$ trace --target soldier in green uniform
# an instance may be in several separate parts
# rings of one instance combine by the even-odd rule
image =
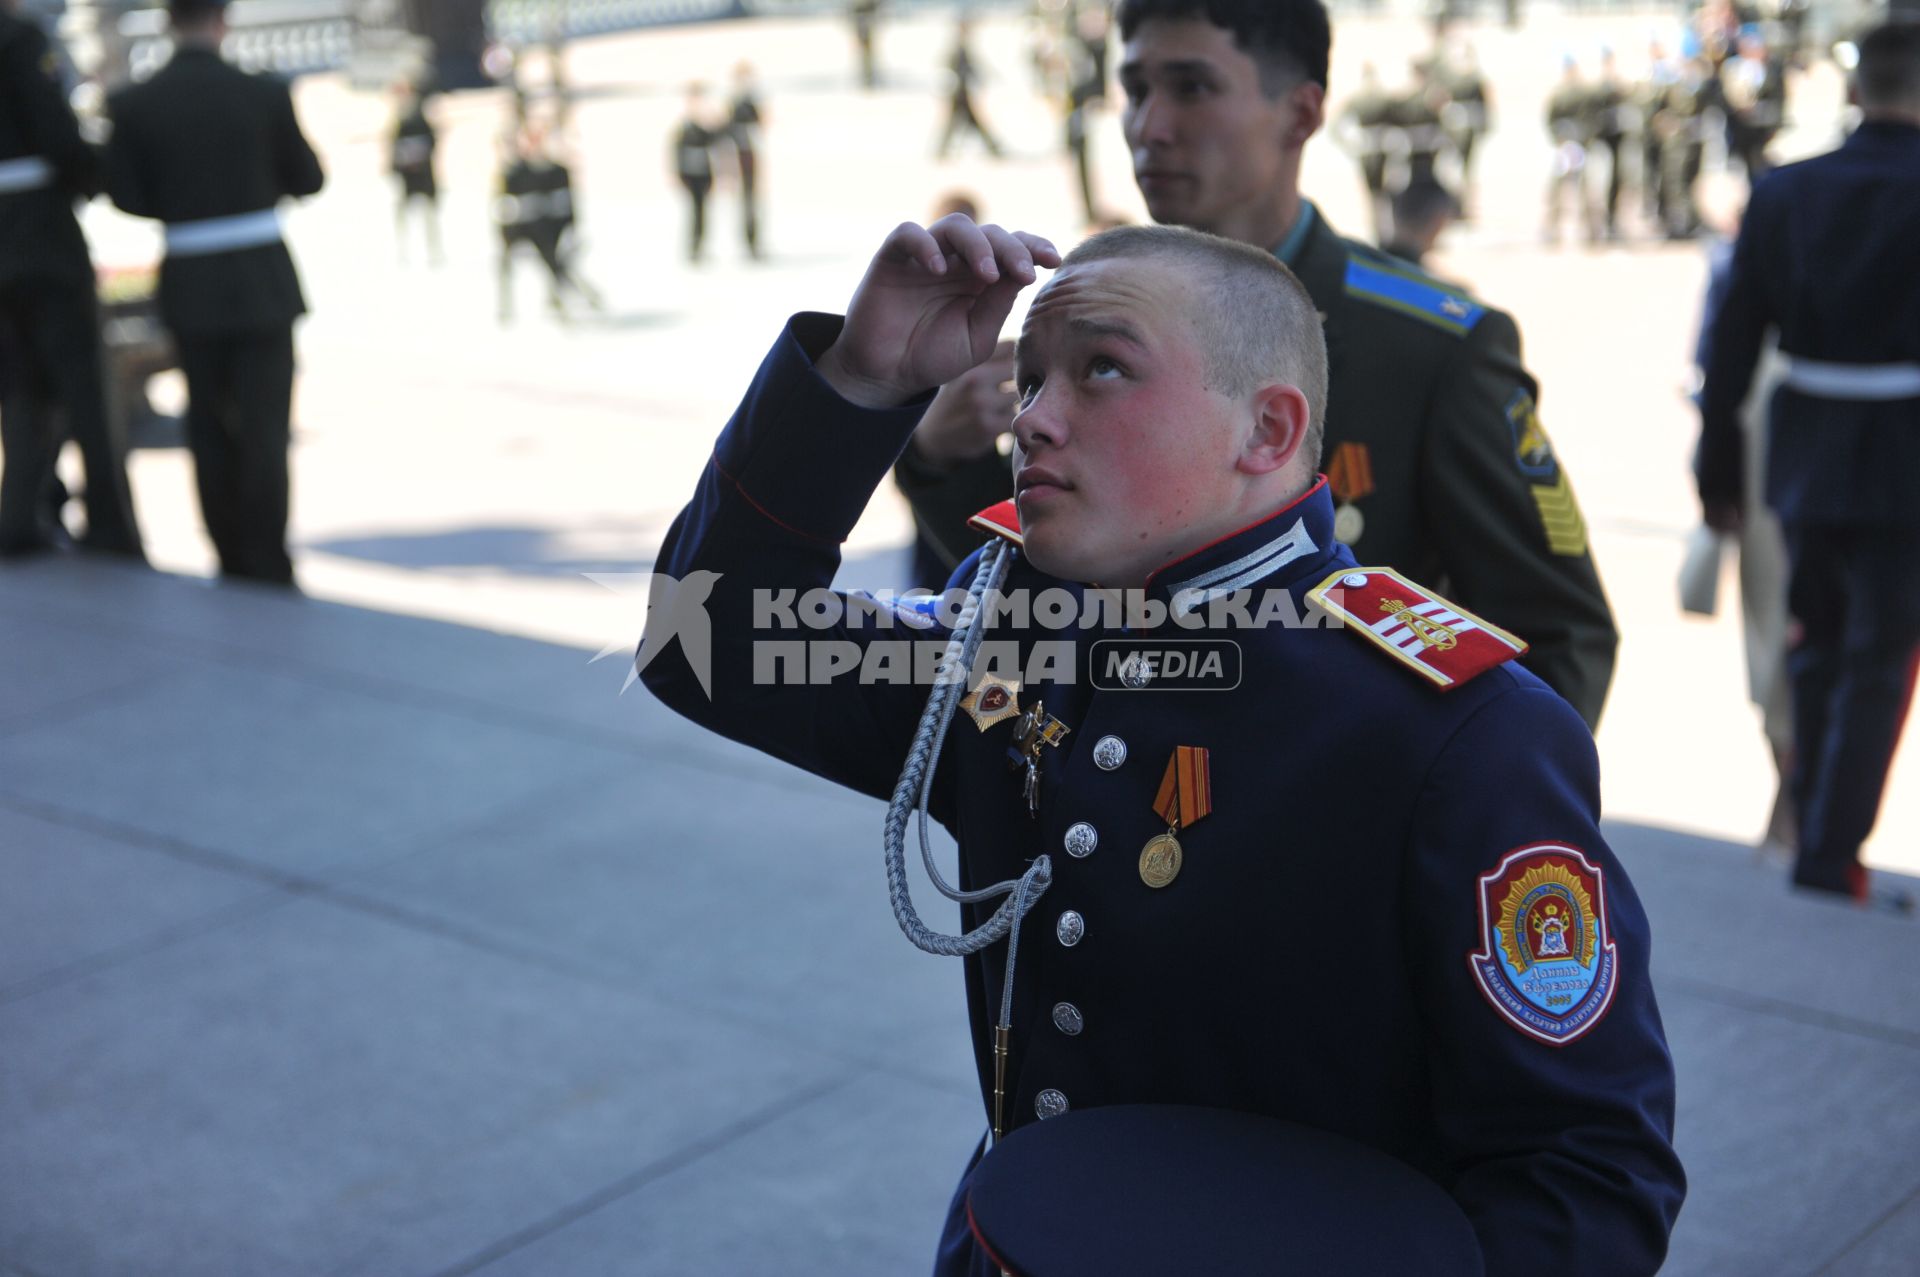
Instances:
[[[1443,112],[1443,123],[1458,160],[1458,190],[1463,216],[1470,216],[1475,194],[1473,162],[1479,139],[1487,134],[1491,126],[1491,94],[1471,45],[1464,44],[1441,50],[1436,68],[1448,100]]]
[[[1538,387],[1521,362],[1513,319],[1373,248],[1342,238],[1297,190],[1302,148],[1322,123],[1330,31],[1320,0],[1123,0],[1116,11],[1126,50],[1119,77],[1126,96],[1124,122],[1140,188],[1156,221],[1195,227],[1271,250],[1299,276],[1324,318],[1332,374],[1324,467],[1339,505],[1337,531],[1364,563],[1389,565],[1416,579],[1443,581],[1452,596],[1532,645],[1525,663],[1593,724],[1601,711],[1613,666],[1617,635],[1588,544],[1584,520],[1537,412]],[[895,473],[922,526],[945,530],[943,543],[972,546],[961,531],[970,515],[1010,493],[1009,468],[994,446],[1009,420],[976,407],[991,397],[941,392]]]
[[[1602,102],[1599,91],[1585,81],[1575,60],[1570,57],[1563,59],[1562,75],[1547,103],[1545,122],[1553,147],[1542,237],[1547,244],[1557,243],[1567,200],[1571,198],[1576,218],[1590,244],[1598,239],[1599,221],[1588,184],[1588,164],[1598,132]]]
[[[1657,143],[1660,178],[1656,214],[1669,240],[1697,237],[1703,227],[1694,191],[1703,164],[1705,115],[1713,82],[1711,66],[1705,59],[1696,57],[1682,64],[1677,77],[1659,91],[1646,125],[1650,136]]]
[[[1360,70],[1361,82],[1336,123],[1336,139],[1358,163],[1368,196],[1375,240],[1384,242],[1391,228],[1390,203],[1386,183],[1388,157],[1387,136],[1392,126],[1393,97],[1380,81],[1374,65],[1366,62]]]

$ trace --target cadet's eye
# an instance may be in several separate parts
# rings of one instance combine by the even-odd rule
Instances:
[[[1123,369],[1111,359],[1103,356],[1095,356],[1088,365],[1088,375],[1092,378],[1098,380],[1109,380],[1124,375]]]
[[[1201,96],[1208,86],[1198,78],[1182,78],[1174,81],[1172,87],[1175,96],[1182,99],[1191,99]]]
[[[1121,85],[1123,94],[1128,104],[1137,106],[1146,94],[1145,86],[1137,81],[1123,79]]]
[[[1019,403],[1023,406],[1031,402],[1040,389],[1040,381],[1038,377],[1029,376],[1016,379],[1016,387]]]

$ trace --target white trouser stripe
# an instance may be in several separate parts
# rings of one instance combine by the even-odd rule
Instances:
[[[278,242],[282,236],[277,209],[264,209],[256,212],[168,225],[165,231],[167,253],[172,256],[194,256],[230,251]]]

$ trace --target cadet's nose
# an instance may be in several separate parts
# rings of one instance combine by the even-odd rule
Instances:
[[[1043,387],[1014,417],[1012,427],[1017,445],[1030,456],[1043,446],[1059,447],[1066,440],[1066,429],[1064,419],[1056,407],[1056,397]]]

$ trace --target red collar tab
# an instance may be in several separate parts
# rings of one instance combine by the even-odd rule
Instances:
[[[1526,642],[1416,585],[1388,567],[1353,567],[1338,569],[1307,594],[1309,599],[1343,621],[1345,628],[1412,669],[1444,692],[1528,651]]]
[[[1024,543],[1015,500],[1009,499],[979,512],[970,518],[969,527],[1003,538],[1018,547],[1023,547]]]

